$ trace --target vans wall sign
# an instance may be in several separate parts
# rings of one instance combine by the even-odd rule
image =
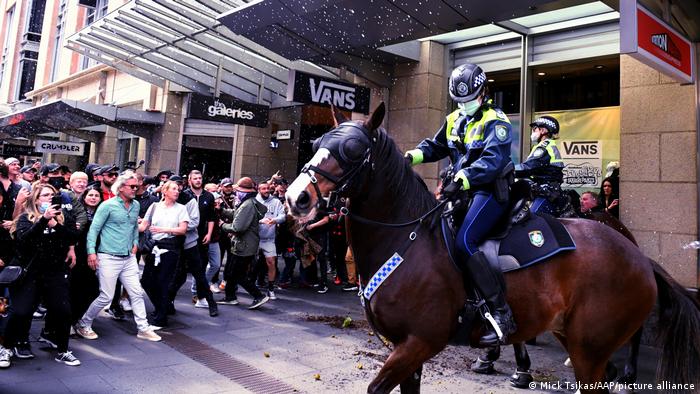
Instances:
[[[692,42],[664,21],[656,16],[646,9],[635,0],[620,0],[620,53],[628,54],[640,61],[672,77],[682,83],[694,83],[693,72],[695,59],[694,46]]]
[[[239,124],[256,127],[266,127],[268,123],[269,113],[269,107],[264,105],[253,104],[242,101],[229,96],[222,96],[218,98],[192,93],[191,92],[189,104],[189,118],[208,120],[226,123]]]
[[[369,113],[370,89],[338,80],[331,79],[290,69],[287,92],[287,101],[290,101],[327,106],[333,105],[340,109],[367,114]]]
[[[85,147],[85,143],[80,143],[68,142],[52,140],[36,140],[35,147],[35,151],[38,152],[58,154],[80,156],[84,155]]]

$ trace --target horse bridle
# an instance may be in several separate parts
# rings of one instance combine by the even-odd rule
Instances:
[[[375,138],[370,139],[369,132],[366,128],[360,126],[353,122],[344,122],[331,132],[331,133],[342,128],[350,127],[359,130],[364,137],[368,140],[368,146],[365,150],[360,164],[338,177],[318,167],[308,163],[301,169],[301,173],[307,174],[314,189],[317,197],[316,208],[322,211],[326,211],[330,207],[334,207],[338,205],[338,197],[347,190],[358,175],[367,167],[372,167],[371,154]],[[329,193],[328,197],[324,197],[318,185],[318,180],[315,174],[319,174],[337,187]],[[338,152],[341,157],[341,161],[345,161],[348,159],[343,157],[342,150]],[[345,164],[353,164],[351,163],[341,163],[341,167]],[[320,138],[323,141],[324,136]]]

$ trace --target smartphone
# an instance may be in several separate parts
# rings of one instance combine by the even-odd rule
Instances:
[[[52,196],[51,205],[58,205],[59,210],[60,209],[63,201],[61,195],[57,195],[53,197]]]

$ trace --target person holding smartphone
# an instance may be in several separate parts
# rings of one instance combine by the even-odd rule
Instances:
[[[73,262],[66,257],[74,246],[78,236],[73,215],[61,208],[61,197],[53,186],[45,184],[34,189],[26,202],[24,211],[15,222],[11,230],[17,242],[17,258],[12,262],[23,266],[26,271],[24,278],[14,283],[11,287],[12,301],[9,312],[5,338],[5,346],[12,349],[15,356],[20,359],[33,358],[27,339],[32,320],[32,313],[36,308],[40,299],[44,300],[46,308],[52,317],[52,335],[49,344],[57,350],[55,361],[75,367],[81,363],[68,348],[71,311],[69,292],[68,273]]]

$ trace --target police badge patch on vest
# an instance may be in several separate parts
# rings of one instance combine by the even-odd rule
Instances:
[[[538,230],[536,230],[528,233],[530,241],[530,242],[533,246],[538,247],[538,248],[543,246],[545,241],[542,232]]]
[[[504,141],[507,139],[508,135],[508,130],[506,126],[500,124],[495,126],[495,132],[496,136],[499,141]]]
[[[533,153],[533,156],[537,158],[541,157],[544,154],[545,150],[541,148],[538,147]]]

